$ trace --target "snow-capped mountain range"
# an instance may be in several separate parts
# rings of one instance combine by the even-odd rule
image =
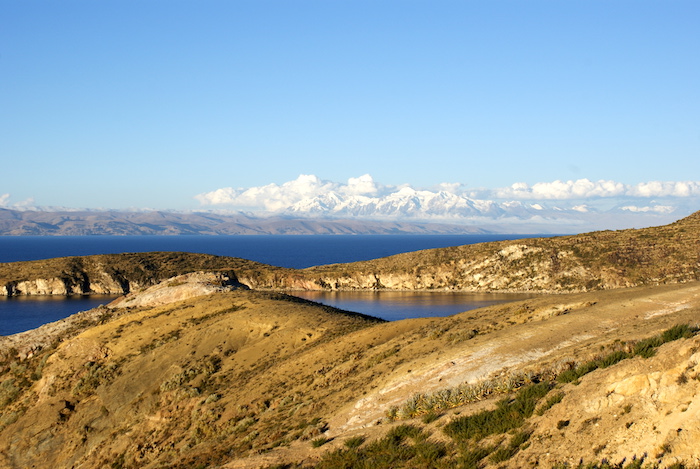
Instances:
[[[519,182],[507,188],[492,190],[469,190],[458,184],[443,184],[431,189],[416,189],[407,185],[399,186],[386,186],[376,183],[369,174],[349,179],[347,183],[324,181],[313,175],[302,175],[294,181],[244,189],[226,188],[195,196],[204,205],[241,210],[250,213],[301,218],[340,218],[437,222],[474,225],[519,224],[551,225],[573,231],[583,229],[640,227],[669,222],[687,215],[700,208],[700,182],[652,182],[630,186],[612,181],[593,182],[586,179],[562,182],[540,183],[530,186]]]

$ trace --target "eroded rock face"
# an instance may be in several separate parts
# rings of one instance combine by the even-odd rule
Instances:
[[[509,467],[526,467],[536,462],[545,467],[566,463],[574,466],[582,457],[585,462],[599,461],[604,458],[615,463],[627,458],[644,456],[661,462],[660,468],[680,462],[700,462],[697,444],[700,439],[700,408],[698,404],[700,363],[700,337],[690,339],[677,341],[661,347],[653,358],[627,360],[616,366],[594,372],[584,378],[578,386],[570,385],[564,389],[566,395],[562,401],[534,422],[535,429],[528,448],[517,455]],[[568,422],[564,426],[557,422]]]
[[[139,284],[135,282],[120,283],[113,279],[107,273],[103,272],[94,280],[87,282],[78,279],[68,278],[37,278],[29,280],[17,281],[12,281],[0,286],[0,295],[7,296],[20,296],[27,295],[31,296],[40,295],[58,295],[62,296],[73,295],[102,294],[124,294],[129,292],[133,288],[140,288]]]

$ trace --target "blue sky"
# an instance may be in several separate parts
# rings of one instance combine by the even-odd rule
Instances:
[[[196,196],[225,188],[251,188],[294,181],[302,174],[341,183],[368,173],[382,185],[432,188],[441,183],[461,183],[463,188],[498,190],[520,182],[530,186],[557,181],[604,180],[631,186],[656,181],[700,181],[700,27],[699,1],[573,1],[486,1],[336,0],[300,1],[62,0],[0,0],[0,204],[9,207],[22,205],[105,208],[194,209],[202,206]]]

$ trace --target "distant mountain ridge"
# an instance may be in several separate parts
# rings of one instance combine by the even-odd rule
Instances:
[[[187,253],[136,253],[74,257],[0,264],[0,295],[59,295],[105,293],[126,293],[173,276],[200,270],[224,270],[241,283],[254,290],[295,291],[311,290],[322,291],[353,290],[515,292],[577,292],[694,281],[700,280],[700,211],[669,225],[635,230],[605,231],[569,236],[520,239],[441,248],[405,253],[367,261],[317,266],[304,269],[287,269],[235,258]]]
[[[469,205],[453,199],[447,194],[443,197],[438,194],[428,200],[417,194],[413,197],[401,197],[391,203],[386,201],[376,205],[333,201],[333,193],[297,204],[282,214],[262,216],[240,212],[235,213],[160,211],[72,210],[68,209],[46,210],[16,210],[0,208],[0,235],[48,235],[67,236],[96,235],[273,235],[348,234],[358,235],[375,234],[483,234],[491,233],[529,234],[549,234],[578,233],[603,229],[621,229],[663,225],[678,219],[678,213],[640,214],[613,210],[605,212],[582,212],[558,210],[512,203],[506,212],[503,204]],[[434,220],[427,215],[428,208],[434,215]]]
[[[232,215],[203,212],[186,213],[163,211],[47,211],[31,210],[23,211],[0,209],[0,235],[206,235],[309,234],[471,234],[488,233],[492,230],[471,226],[442,223],[431,223],[342,219],[320,219],[273,217],[257,217],[241,214]]]

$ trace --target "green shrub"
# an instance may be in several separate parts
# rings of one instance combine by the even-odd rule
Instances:
[[[331,441],[329,438],[325,437],[320,437],[311,441],[311,443],[312,447],[317,448]]]
[[[695,335],[700,330],[696,327],[692,327],[686,324],[678,324],[665,331],[659,335],[641,341],[636,344],[633,351],[634,355],[638,355],[644,358],[648,358],[656,354],[656,348],[657,348],[665,343],[677,340],[683,338],[689,338]]]
[[[442,414],[438,413],[434,411],[430,411],[424,415],[422,419],[422,422],[427,425],[435,421],[440,418]]]
[[[344,443],[347,448],[357,448],[361,446],[364,442],[366,438],[364,437],[366,436],[359,435],[361,436],[352,437],[346,440],[345,441]]]
[[[498,402],[496,409],[483,411],[475,414],[455,419],[444,427],[445,433],[456,440],[474,439],[478,441],[489,435],[503,433],[519,427],[533,414],[538,401],[548,393],[551,388],[550,383],[538,383],[521,389],[514,399],[504,399]]]
[[[466,469],[478,469],[480,466],[480,462],[489,455],[493,451],[493,447],[485,447],[477,446],[473,448],[462,448],[460,455],[457,459],[458,467]]]
[[[556,404],[560,402],[564,397],[564,393],[558,392],[549,397],[545,402],[536,412],[536,414],[541,416],[548,410]]]

